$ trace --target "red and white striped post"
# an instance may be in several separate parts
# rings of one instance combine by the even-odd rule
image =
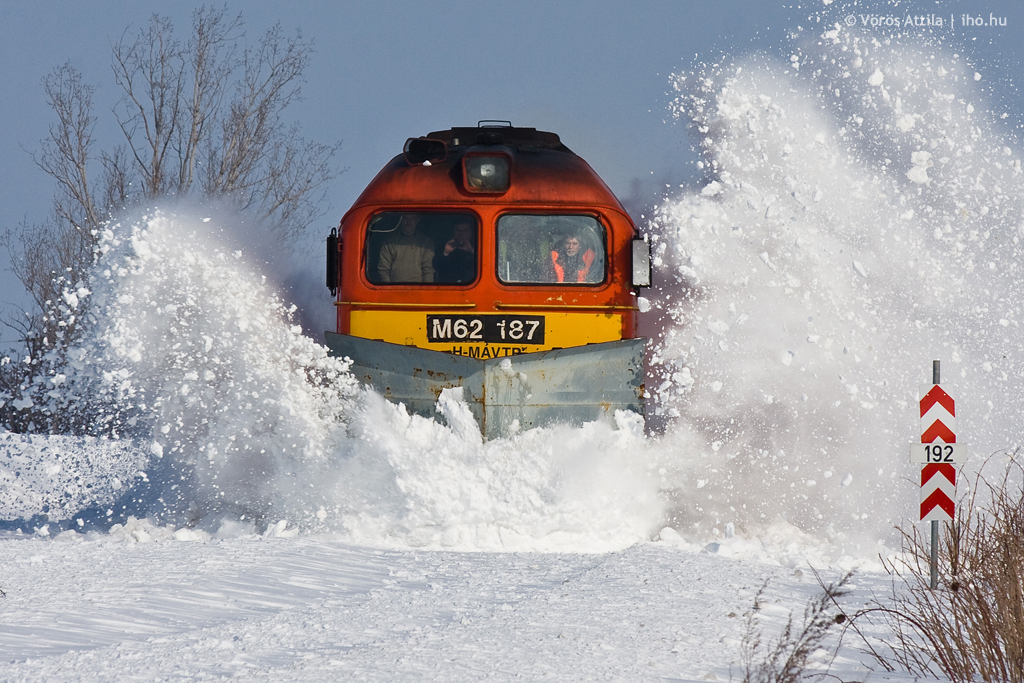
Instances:
[[[933,365],[933,384],[923,388],[920,403],[921,429],[921,444],[911,445],[911,462],[924,463],[921,475],[920,521],[931,521],[930,586],[934,590],[937,586],[937,558],[939,538],[939,521],[953,521],[955,514],[956,471],[953,463],[966,462],[966,447],[956,443],[956,416],[954,399],[940,385],[940,361],[934,360]]]

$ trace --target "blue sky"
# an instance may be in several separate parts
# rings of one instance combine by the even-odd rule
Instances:
[[[1022,75],[1024,5],[1018,2],[822,2],[645,0],[584,2],[400,2],[356,3],[297,0],[288,3],[253,1],[228,5],[230,12],[242,11],[250,38],[277,22],[314,40],[317,51],[303,87],[304,99],[290,110],[306,136],[326,142],[343,141],[337,163],[345,171],[328,188],[322,230],[314,231],[316,244],[382,165],[400,150],[405,138],[490,117],[557,132],[567,144],[589,161],[621,198],[632,194],[637,181],[648,195],[669,180],[674,185],[697,180],[685,127],[670,121],[670,75],[726,56],[764,50],[786,58],[794,31],[815,36],[825,23],[863,15],[973,15],[1005,17],[1007,27],[942,29],[943,40],[982,67],[997,99],[1006,100],[1013,127],[1019,125],[1022,99],[1015,83]],[[46,220],[54,185],[31,160],[52,121],[39,81],[55,67],[69,60],[97,87],[97,111],[107,122],[95,131],[102,147],[118,143],[109,113],[119,96],[110,72],[110,47],[128,27],[140,28],[154,12],[172,16],[182,37],[187,34],[189,14],[199,4],[116,0],[19,2],[0,0],[0,121],[0,228]],[[0,310],[25,302],[18,283],[9,275],[7,254],[0,254]],[[310,266],[318,272],[322,268],[317,250]],[[12,333],[0,329],[0,341],[9,342]]]

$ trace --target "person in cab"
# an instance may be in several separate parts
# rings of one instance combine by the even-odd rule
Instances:
[[[476,228],[473,222],[468,218],[459,218],[454,225],[452,239],[446,242],[435,258],[434,265],[436,276],[436,282],[444,284],[464,284],[469,283],[476,279],[476,266],[477,260],[475,244],[476,234]]]
[[[418,231],[420,216],[414,213],[402,214],[398,224],[398,230],[390,235],[381,247],[377,266],[379,283],[434,283],[435,275],[433,263],[435,251],[432,240]]]
[[[551,253],[551,262],[553,277],[553,281],[561,283],[582,283],[595,281],[591,271],[596,255],[593,249],[583,249],[580,238],[577,234],[569,234],[561,242]]]

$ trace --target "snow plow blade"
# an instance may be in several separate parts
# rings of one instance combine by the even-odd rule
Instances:
[[[516,423],[521,430],[558,423],[579,424],[613,416],[615,409],[629,410],[644,416],[644,338],[631,339],[488,359],[480,359],[328,332],[325,339],[332,355],[353,359],[352,372],[360,381],[373,387],[390,401],[404,404],[410,413],[433,418],[438,397],[442,389],[462,386],[464,398],[477,420],[485,439],[510,434]]]

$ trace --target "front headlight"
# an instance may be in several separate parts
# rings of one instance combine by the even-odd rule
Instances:
[[[510,159],[504,154],[497,155],[468,155],[463,159],[465,187],[468,191],[482,193],[502,193],[508,190],[510,186]]]

